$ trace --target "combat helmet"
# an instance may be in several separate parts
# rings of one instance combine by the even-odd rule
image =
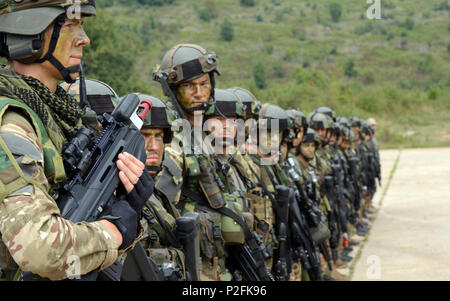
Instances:
[[[308,116],[309,122],[308,120],[309,126],[309,127],[315,130],[318,129],[331,129],[333,125],[333,121],[332,121],[331,117],[323,113],[314,112]]]
[[[352,127],[361,127],[361,121],[358,117],[354,116],[352,116],[348,118],[350,122]]]
[[[318,134],[312,129],[311,128],[307,128],[307,129],[300,144],[296,147],[296,153],[295,151],[296,156],[300,155],[308,161],[312,159],[313,158],[308,158],[303,155],[301,151],[301,147],[303,143],[314,142],[316,150],[317,150],[320,144],[320,138]]]
[[[298,131],[302,128],[305,129],[308,127],[306,115],[303,112],[296,109],[287,109],[289,110],[285,110],[288,116],[288,117],[291,121],[291,126],[294,130]]]
[[[304,136],[303,135],[302,143],[313,142],[315,142],[316,146],[316,149],[319,145],[320,143],[320,139],[319,135],[313,130],[314,129],[308,128]]]
[[[215,100],[213,103],[205,113],[205,116],[218,116],[229,117],[227,116],[236,117],[244,117],[245,115],[244,109],[242,103],[239,102],[236,94],[231,92],[227,90],[219,89],[215,89]]]
[[[339,117],[336,119],[337,123],[338,123],[345,127],[350,128],[351,128],[351,123],[348,118],[344,117]]]
[[[331,108],[327,107],[320,107],[316,109],[315,108],[315,112],[319,113],[323,113],[323,114],[327,115],[332,118],[335,123],[336,121],[336,117],[335,113]]]
[[[301,111],[294,109],[289,109],[285,111],[290,121],[290,128],[289,135],[285,138],[288,143],[288,147],[291,148],[293,147],[292,143],[297,136],[299,132],[300,132],[302,128],[304,132],[307,127],[306,116]]]
[[[373,135],[373,130],[371,126],[365,121],[361,121],[361,133],[365,135]]]
[[[274,130],[274,129],[282,131],[281,143],[288,137],[291,126],[291,121],[288,116],[284,109],[276,105],[270,104],[264,104],[259,112],[258,117],[258,129],[261,129],[261,127],[265,127],[269,130]],[[278,128],[272,128],[272,121],[277,121],[278,121]],[[275,126],[277,123],[275,122]]]
[[[61,64],[53,55],[59,36],[61,28],[67,18],[76,18],[96,15],[95,0],[74,1],[70,0],[16,0],[12,1],[0,1],[0,56],[26,64],[33,63],[41,63],[48,60],[61,74],[66,82],[71,83],[75,81],[70,77],[70,73],[81,72],[81,65],[66,67]],[[50,41],[49,50],[43,56],[44,40],[44,30],[54,22],[52,37]]]
[[[205,103],[204,105],[187,109],[181,106],[186,112],[191,112],[199,110],[207,110],[214,99],[214,94],[215,84],[214,73],[220,75],[218,68],[218,60],[215,52],[210,51],[198,45],[192,44],[178,44],[171,49],[164,55],[161,65],[156,67],[154,74],[154,79],[162,84],[161,79],[167,83],[173,92],[179,84],[196,79],[206,74],[210,74],[211,88],[211,98],[209,103]]]
[[[166,145],[166,143],[170,143],[173,137],[173,133],[171,128],[171,124],[168,117],[168,109],[166,105],[163,101],[156,97],[145,94],[135,93],[139,98],[141,102],[146,99],[151,101],[152,105],[151,109],[144,120],[142,128],[162,128],[164,132],[164,137],[163,141]]]
[[[226,90],[233,92],[238,97],[238,101],[239,101],[243,104],[245,115],[245,119],[258,116],[258,113],[262,106],[261,102],[257,100],[257,98],[249,91],[245,89],[238,87],[233,87]]]
[[[119,100],[118,94],[107,84],[101,81],[93,79],[86,78],[85,81],[86,89],[86,93],[88,105],[97,115],[101,115],[104,113],[112,113]],[[66,83],[61,83],[60,86],[67,92],[74,97],[79,101],[80,97],[80,83],[78,78],[74,83],[70,84]]]

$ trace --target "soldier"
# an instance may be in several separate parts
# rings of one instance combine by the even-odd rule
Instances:
[[[71,8],[66,1],[21,1],[2,9],[0,17],[1,55],[8,59],[9,66],[0,70],[1,99],[0,136],[0,223],[1,241],[0,245],[2,278],[13,279],[19,268],[53,280],[64,279],[71,275],[74,257],[79,259],[79,272],[83,275],[91,271],[108,267],[122,253],[134,243],[138,229],[138,212],[152,191],[153,182],[142,182],[144,164],[131,155],[120,154],[117,163],[120,173],[120,178],[127,192],[131,192],[138,185],[148,187],[137,199],[117,202],[105,212],[121,217],[117,220],[106,220],[104,216],[100,221],[75,223],[62,218],[55,199],[58,186],[66,179],[61,153],[64,143],[70,140],[81,123],[82,111],[75,100],[57,85],[58,81],[72,82],[79,75],[83,47],[87,46],[90,42],[82,27],[84,17],[95,15],[95,1],[87,1],[80,5],[81,16],[77,17],[65,12]]]
[[[372,206],[372,200],[377,188],[375,180],[376,178],[380,179],[380,175],[379,162],[376,153],[375,148],[371,140],[373,132],[372,128],[366,122],[362,122],[361,131],[362,140],[361,144],[364,155],[367,161],[366,171],[368,178],[368,194],[366,198],[367,202],[364,209],[363,213],[363,217],[368,219],[367,213]]]
[[[263,227],[264,231],[260,231],[261,225],[254,217],[252,213],[256,211],[254,208],[254,198],[250,198],[249,194],[254,187],[254,184],[249,182],[243,175],[249,174],[249,162],[245,162],[243,155],[237,150],[244,145],[238,145],[236,140],[237,136],[238,123],[237,117],[241,122],[244,115],[244,108],[236,95],[228,90],[215,89],[215,93],[216,101],[205,114],[207,118],[206,124],[208,130],[214,138],[214,147],[216,150],[213,156],[215,162],[217,174],[221,181],[224,185],[223,192],[229,203],[241,207],[240,213],[245,217],[251,231],[255,228],[257,232],[252,233],[258,243],[264,250],[262,254],[266,261],[270,256],[270,249],[267,250],[264,240],[267,230]],[[225,249],[231,256],[227,261],[234,274],[241,273],[241,268],[235,264],[236,259],[236,252],[240,250],[233,247],[233,244],[239,243],[239,241],[233,241],[224,237],[226,242]],[[222,223],[222,227],[227,226],[227,228],[222,228],[223,233],[232,229],[229,225]],[[238,277],[234,276],[235,279],[246,278],[240,275]],[[234,232],[238,233],[238,227]]]
[[[257,233],[264,242],[265,250],[265,264],[268,269],[272,269],[274,249],[277,243],[274,230],[275,216],[273,206],[270,199],[264,193],[261,183],[259,166],[251,160],[250,153],[256,154],[257,148],[256,139],[255,135],[259,110],[261,109],[261,104],[252,93],[245,89],[237,87],[226,89],[233,92],[238,98],[238,102],[242,104],[244,109],[245,114],[244,118],[245,122],[244,127],[238,128],[238,137],[237,141],[238,151],[231,161],[231,163],[236,169],[241,179],[247,187],[247,191],[245,197],[249,203],[249,208],[254,218],[254,228]],[[244,140],[243,145],[239,144]]]
[[[332,185],[331,181],[332,181],[331,157],[328,151],[328,145],[332,127],[332,120],[329,116],[322,113],[314,112],[308,116],[309,122],[309,127],[315,131],[320,138],[320,143],[318,147],[315,151],[315,157],[311,164],[315,169],[319,178],[321,201],[321,208],[324,214],[327,218],[327,223],[331,233],[330,242],[331,251],[335,254],[338,246],[339,234],[337,225],[336,210],[332,199],[333,195],[330,190]],[[328,256],[329,249],[328,251],[325,243],[324,243],[321,251],[327,264],[323,263],[324,279],[331,279],[332,265],[331,256]],[[336,255],[332,257],[336,260]]]
[[[377,124],[375,119],[370,117],[367,121],[367,122],[372,129],[371,138],[367,140],[369,141],[369,145],[373,153],[374,158],[376,166],[376,171],[379,185],[381,186],[381,165],[378,144],[376,138],[376,132]],[[373,205],[371,206],[375,209]]]
[[[225,245],[234,241],[239,240],[242,246],[243,240],[242,235],[245,231],[245,242],[248,237],[242,215],[230,213],[226,208],[230,205],[223,191],[223,183],[215,170],[214,160],[211,155],[213,151],[207,143],[199,142],[201,134],[196,137],[195,132],[198,128],[202,129],[204,114],[214,102],[214,74],[218,72],[217,68],[218,62],[215,54],[197,45],[187,44],[181,44],[174,47],[166,53],[161,66],[155,72],[155,79],[159,81],[165,93],[169,98],[168,106],[175,108],[178,117],[184,117],[183,123],[194,126],[194,135],[184,133],[180,131],[176,132],[170,146],[166,147],[166,153],[175,163],[173,167],[176,172],[182,174],[182,181],[167,181],[162,185],[161,190],[171,196],[170,201],[174,203],[181,212],[199,212],[201,223],[201,255],[202,259],[201,274],[201,280],[231,280],[239,275],[231,273],[227,266]],[[236,225],[225,212],[234,215],[241,227],[238,232]],[[155,185],[159,188],[160,179]],[[192,143],[192,135],[195,141]]]
[[[143,216],[141,221],[144,231],[141,242],[148,256],[158,265],[157,270],[159,270],[162,278],[169,281],[192,280],[192,275],[186,275],[185,255],[182,250],[182,246],[176,235],[176,219],[181,216],[178,211],[163,192],[155,188],[154,192],[143,208]],[[173,134],[169,120],[166,105],[159,99],[149,95],[136,93],[141,100],[147,99],[152,102],[152,109],[145,119],[140,133],[145,137],[147,158],[145,163],[149,174],[156,182],[160,178],[163,167],[162,163],[164,159],[171,160],[164,155],[165,144],[171,143]],[[124,262],[127,254],[124,254],[122,260]],[[167,160],[164,168],[167,168]]]
[[[87,103],[86,110],[82,117],[83,124],[91,130],[98,133],[102,128],[101,123],[97,121],[97,115],[101,115],[105,113],[111,114],[115,107],[119,101],[119,97],[115,91],[107,84],[98,80],[86,78],[85,83]],[[71,84],[64,82],[59,85],[68,93],[79,101],[80,101],[79,86],[80,81],[78,78],[74,83]]]
[[[356,174],[356,179],[358,188],[360,192],[358,194],[358,200],[356,202],[358,205],[354,207],[357,212],[356,231],[357,230],[356,234],[359,236],[365,236],[365,235],[369,229],[367,222],[362,221],[362,211],[365,205],[366,199],[368,192],[369,181],[366,171],[367,162],[365,160],[364,151],[363,153],[361,142],[361,135],[360,131],[361,125],[361,121],[357,116],[352,116],[348,118],[351,124],[351,128],[353,133],[350,148],[351,157],[350,161],[354,160],[354,171],[352,172]]]
[[[373,131],[372,140],[377,150],[378,150],[378,144],[376,140],[376,135],[377,123],[375,119],[376,118],[369,118],[367,121],[367,122],[371,127]]]

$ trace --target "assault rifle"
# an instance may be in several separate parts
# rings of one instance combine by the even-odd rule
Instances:
[[[358,158],[355,156],[350,156],[348,159],[351,183],[352,183],[354,192],[353,199],[352,204],[353,202],[354,211],[357,212],[359,211],[361,202],[362,194],[360,183],[358,179],[358,174],[357,170]]]
[[[122,99],[111,115],[105,113],[99,119],[104,129],[96,136],[89,129],[81,128],[72,141],[64,146],[63,153],[64,166],[68,176],[68,180],[59,192],[58,204],[62,217],[76,223],[84,221],[92,222],[100,219],[104,210],[117,201],[116,191],[120,183],[116,161],[119,154],[123,152],[128,152],[145,163],[145,142],[143,137],[140,133],[140,129],[146,116],[152,107],[149,100],[140,101],[137,95],[129,94]],[[122,266],[117,260],[113,265],[101,271],[99,276],[98,270],[94,270],[85,275],[81,276],[81,280],[95,280],[99,278],[110,280],[119,280],[122,270]],[[39,279],[40,277],[29,272],[24,272],[23,279]],[[144,269],[152,272],[152,266],[148,265]],[[131,251],[131,254],[139,251],[139,244],[138,247]]]
[[[58,202],[62,217],[75,223],[85,221],[90,222],[99,220],[104,210],[117,201],[116,191],[120,183],[118,175],[119,171],[116,165],[116,161],[120,153],[127,152],[133,155],[141,161],[145,163],[145,142],[143,137],[140,133],[140,129],[146,116],[151,108],[151,102],[147,100],[140,101],[137,95],[129,94],[122,99],[111,114],[105,113],[99,117],[103,130],[96,136],[89,130],[85,128],[80,129],[73,140],[64,147],[63,154],[64,165],[69,179],[60,191]],[[113,280],[119,280],[122,269],[120,264],[117,262],[101,272],[104,277]],[[95,270],[82,277],[83,280],[95,280],[98,272]]]
[[[334,262],[336,262],[338,258],[337,249],[339,242],[340,231],[339,226],[339,214],[337,206],[337,201],[335,197],[336,195],[333,190],[333,178],[328,175],[324,177],[324,183],[323,188],[329,202],[331,210],[328,216],[328,225],[331,233],[330,242],[330,246],[332,253],[331,257]],[[330,261],[328,257],[328,252],[325,252],[325,245],[320,248],[329,265],[332,266]]]

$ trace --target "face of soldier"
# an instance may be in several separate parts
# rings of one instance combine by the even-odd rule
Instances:
[[[327,130],[323,128],[315,130],[316,132],[320,137],[320,139],[325,141],[327,137]]]
[[[343,150],[347,150],[349,147],[350,143],[348,138],[344,139],[343,139],[341,144],[340,146]]]
[[[209,102],[210,97],[212,88],[209,74],[205,74],[205,75],[193,80],[180,84],[177,89],[177,99],[186,109],[190,109],[194,107],[197,107],[205,103]]]
[[[163,129],[159,128],[142,128],[141,133],[145,139],[146,159],[146,163],[145,161],[146,166],[152,166],[159,167],[162,162],[164,151],[164,133]],[[148,173],[152,176],[157,172],[155,171],[151,171]]]
[[[372,124],[371,126],[373,130],[374,136],[376,134],[376,130],[377,126],[376,124]]]
[[[259,133],[258,154],[260,156],[266,158],[271,157],[275,157],[279,156],[280,150],[281,139],[282,135],[282,131],[275,131],[267,130]]]
[[[207,129],[211,134],[214,138],[215,146],[220,148],[220,147],[224,148],[228,146],[234,145],[234,138],[236,137],[237,129],[236,121],[236,117],[228,117],[226,118],[222,116],[213,116],[207,120],[206,125]]]
[[[343,137],[341,134],[337,140],[337,144],[338,146],[342,145],[343,141]]]
[[[293,141],[293,146],[296,147],[300,144],[303,138],[304,133],[304,129],[302,126],[297,134],[296,138]]]
[[[69,67],[78,65],[81,63],[83,47],[89,45],[90,41],[82,26],[83,22],[83,18],[79,19],[67,19],[61,28],[60,33],[53,55],[64,67]],[[45,38],[44,42],[43,55],[45,55],[49,49],[51,37],[53,32],[53,24],[44,31]],[[48,60],[41,64],[59,80],[63,80],[62,76],[59,72]],[[80,75],[77,73],[70,74],[72,79],[76,79]]]
[[[314,157],[316,146],[315,142],[303,142],[300,147],[300,151],[303,156],[308,160],[312,160]]]
[[[353,131],[357,140],[359,139],[359,137],[360,127],[356,126],[354,128],[353,126]]]
[[[336,138],[337,138],[336,134],[332,133],[330,137],[329,144],[334,145],[336,144]]]

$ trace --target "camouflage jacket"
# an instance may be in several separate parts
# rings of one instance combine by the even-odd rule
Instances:
[[[224,229],[224,225],[235,224],[212,208],[232,204],[236,199],[232,192],[226,191],[225,184],[230,187],[228,180],[232,177],[232,181],[240,181],[235,176],[233,171],[225,177],[219,175],[216,171],[215,160],[212,155],[212,151],[207,144],[201,144],[201,154],[195,154],[190,147],[186,136],[183,131],[175,132],[171,144],[165,146],[165,154],[170,158],[181,177],[172,181],[167,175],[163,174],[160,179],[167,179],[164,185],[177,192],[172,192],[173,197],[171,201],[177,207],[181,214],[188,212],[197,212],[200,217],[200,228],[201,232],[200,247],[202,260],[201,275],[201,280],[232,280],[232,276],[226,265],[225,245],[230,237]],[[202,199],[207,199],[201,202],[187,195],[186,192],[196,194]],[[240,185],[245,186],[241,181]],[[157,181],[156,186],[160,185]],[[209,171],[205,171],[206,167]]]
[[[73,271],[74,265],[79,263],[78,270],[82,275],[97,268],[105,268],[114,262],[118,254],[118,243],[108,229],[99,222],[83,222],[75,224],[62,218],[56,202],[49,194],[52,186],[64,179],[64,175],[60,153],[63,139],[57,140],[57,134],[45,127],[34,112],[19,99],[12,99],[6,90],[7,83],[33,92],[29,86],[12,72],[0,74],[0,113],[0,231],[1,235],[0,250],[0,268],[10,280],[18,267],[25,271],[29,271],[52,280],[64,279]],[[52,109],[46,107],[50,114]]]

